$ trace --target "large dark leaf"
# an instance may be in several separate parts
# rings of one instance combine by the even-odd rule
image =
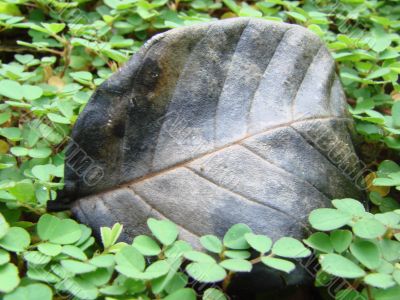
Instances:
[[[361,197],[355,181],[360,179],[358,160],[354,152],[349,132],[351,122],[345,111],[345,97],[335,70],[334,62],[326,48],[315,35],[298,26],[241,18],[173,30],[152,39],[128,62],[126,66],[98,88],[76,124],[69,147],[65,178],[66,187],[56,205],[68,201],[74,201],[72,209],[77,218],[96,229],[118,221],[125,225],[125,239],[146,231],[145,226],[147,217],[168,218],[180,226],[182,236],[193,243],[198,235],[214,233],[220,236],[234,223],[246,223],[257,233],[267,234],[275,239],[284,235],[302,237],[308,213],[315,208],[329,205],[331,198]]]

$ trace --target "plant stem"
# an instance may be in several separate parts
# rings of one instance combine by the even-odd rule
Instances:
[[[68,40],[64,46],[64,50],[62,53],[62,54],[64,61],[64,67],[60,75],[61,78],[63,78],[69,66],[71,59],[70,55],[71,57],[72,46],[69,42]]]
[[[371,287],[367,285],[366,289],[367,289],[368,300],[374,300],[371,290]]]
[[[225,278],[223,282],[222,287],[223,291],[226,291],[231,281],[232,277],[234,274],[234,272],[230,271],[226,277]]]
[[[35,208],[27,204],[23,203],[20,203],[19,201],[18,205],[26,209],[30,212],[31,212],[40,216],[46,212],[46,210],[42,208]]]
[[[52,49],[44,47],[45,48],[34,48],[19,46],[0,46],[0,52],[19,52],[17,53],[24,52],[29,52],[33,53],[40,52],[47,52],[60,56],[62,56],[62,53],[63,52]]]
[[[352,288],[355,290],[357,290],[359,286],[362,281],[362,279],[358,279],[351,285],[351,289]]]
[[[251,265],[252,263],[253,265],[258,263],[261,262],[261,256],[256,258],[255,258],[251,260],[250,261]]]

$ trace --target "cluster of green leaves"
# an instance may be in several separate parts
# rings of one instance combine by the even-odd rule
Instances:
[[[202,291],[202,299],[208,300],[219,299],[227,299],[223,291],[228,287],[231,276],[238,272],[250,272],[254,264],[261,263],[271,268],[288,273],[296,267],[289,259],[308,257],[312,253],[298,240],[286,237],[280,239],[274,243],[266,236],[254,234],[246,225],[238,224],[229,229],[222,241],[217,236],[209,235],[201,237],[200,243],[210,254],[194,250],[191,245],[184,241],[178,240],[178,227],[168,220],[148,219],[148,226],[154,237],[143,235],[135,237],[131,245],[118,241],[123,228],[118,222],[111,228],[101,228],[102,249],[93,251],[94,239],[89,228],[70,219],[62,219],[49,214],[42,215],[35,227],[28,231],[0,214],[0,292],[5,293],[4,300],[19,300],[24,299],[51,300],[54,294],[72,295],[77,299],[94,299],[106,297],[110,299],[124,299],[134,297],[142,299],[195,300],[198,293],[193,289],[194,283],[189,281],[189,277],[199,283],[216,284]],[[21,272],[26,273],[26,277],[20,278]]]
[[[338,277],[343,279],[345,283],[336,295],[336,300],[355,299],[373,299],[377,300],[390,299],[398,299],[400,292],[400,210],[383,213],[372,214],[366,211],[361,202],[353,199],[332,200],[333,208],[323,208],[314,210],[309,216],[309,220],[313,228],[320,231],[313,234],[303,242],[315,250],[320,264],[320,269],[316,278],[316,286],[322,286],[331,284],[333,277]]]
[[[395,210],[400,209],[400,203],[392,196],[388,195],[391,187],[395,187],[396,190],[399,190],[400,184],[400,166],[393,161],[389,160],[383,160],[379,165],[377,171],[369,174],[367,178],[373,179],[372,184],[370,188],[369,199],[374,206],[377,207],[380,212],[389,212]]]
[[[374,205],[373,210],[393,217],[378,217],[365,213],[364,218],[370,217],[388,228],[386,218],[393,218],[400,206],[396,198],[400,183],[400,167],[391,160],[400,150],[400,89],[398,79],[400,71],[400,39],[398,33],[400,26],[400,7],[397,0],[317,0],[293,1],[271,0],[254,1],[216,0],[106,0],[100,1],[84,0],[66,1],[44,0],[1,0],[0,5],[0,210],[4,217],[0,219],[0,286],[0,290],[11,299],[51,298],[52,293],[73,293],[73,284],[92,295],[97,294],[115,298],[157,292],[163,297],[187,285],[162,284],[160,278],[150,279],[145,276],[155,276],[148,261],[143,269],[137,265],[132,278],[122,272],[129,272],[115,259],[124,244],[115,243],[121,227],[102,230],[104,250],[94,245],[88,228],[80,224],[80,239],[73,242],[63,241],[64,228],[76,227],[71,219],[60,227],[58,223],[67,221],[65,214],[59,215],[63,219],[56,221],[44,213],[46,202],[56,197],[55,191],[63,186],[64,146],[73,125],[95,88],[115,71],[151,36],[167,29],[236,16],[253,17],[299,24],[313,31],[325,41],[337,62],[339,73],[351,106],[350,111],[356,122],[355,130],[365,138],[361,146],[362,158],[373,171],[366,177],[369,184],[369,198]],[[243,249],[238,249],[212,236],[202,237],[202,244],[212,255],[188,252],[180,257],[190,264],[177,273],[195,278],[207,266],[211,271],[207,274],[209,281],[224,278],[222,286],[228,284],[231,272],[249,270],[249,264],[261,262],[270,267],[289,272],[295,267],[289,259],[296,256],[290,249],[303,249],[298,243],[286,238],[273,246],[267,238],[253,235],[240,226],[245,234],[241,241]],[[352,280],[354,293],[360,292],[364,298],[369,286],[372,294],[386,293],[389,300],[395,287],[377,286],[376,281],[386,282],[377,269],[371,270],[353,254],[350,243],[346,249],[338,247],[339,240],[351,237],[351,243],[361,240],[377,244],[382,259],[397,270],[396,259],[390,260],[378,244],[388,240],[388,247],[397,247],[396,232],[371,239],[338,228],[321,228],[316,225],[318,230],[331,231],[329,239],[334,252],[319,249],[322,268],[328,264],[333,254],[349,259],[367,274]],[[128,251],[164,260],[168,259],[164,242],[172,231],[156,234],[153,227],[153,233],[162,245],[148,237],[138,237]],[[51,221],[62,234],[51,237],[52,233],[40,233],[38,220],[42,222]],[[95,257],[112,256],[113,265],[95,265],[91,262]],[[211,289],[203,294],[206,299],[218,298],[219,289]],[[193,297],[193,290],[182,288],[178,298]],[[158,291],[146,285],[139,293],[144,282],[158,281]],[[46,269],[53,279],[44,280],[38,266]],[[258,258],[250,257],[244,244],[260,254]],[[96,269],[79,274],[66,271],[68,267],[75,270]],[[325,269],[321,274],[346,278],[342,273],[331,274]],[[68,278],[71,285],[56,284],[59,280]],[[116,281],[108,278],[110,273],[123,279]],[[353,219],[340,225],[353,227]],[[163,268],[162,263],[154,267],[158,273]],[[348,220],[336,212],[337,220]],[[361,244],[361,248],[370,249],[370,244]],[[398,283],[396,277],[392,271],[392,281]],[[100,288],[92,280],[104,283]],[[346,299],[343,291],[338,297]],[[118,296],[109,296],[113,293],[122,293]]]
[[[0,65],[0,96],[4,97],[0,107],[0,122],[2,126],[0,130],[0,136],[4,138],[0,140],[0,201],[8,207],[24,207],[35,211],[43,207],[50,198],[55,199],[55,190],[63,185],[59,182],[64,172],[64,156],[59,150],[59,146],[63,144],[70,131],[71,124],[75,121],[80,108],[88,100],[90,92],[85,90],[83,86],[72,81],[65,83],[59,78],[51,75],[52,66],[56,61],[55,57],[44,57],[36,59],[30,54],[15,56],[16,61]],[[75,72],[71,75],[78,75],[85,72]],[[48,75],[48,83],[43,82]]]

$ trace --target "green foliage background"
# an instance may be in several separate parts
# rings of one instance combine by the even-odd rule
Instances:
[[[400,249],[396,211],[399,207],[400,168],[396,162],[400,148],[400,87],[399,83],[400,63],[400,2],[393,0],[288,1],[178,0],[108,0],[102,1],[0,0],[0,217],[0,292],[9,293],[4,299],[51,299],[55,293],[61,293],[58,297],[74,292],[72,288],[59,284],[61,278],[70,280],[88,292],[88,297],[75,296],[86,300],[101,297],[126,298],[136,296],[171,299],[194,299],[193,289],[182,289],[186,283],[168,289],[164,287],[156,293],[138,284],[130,290],[124,285],[135,286],[139,279],[120,272],[119,282],[110,279],[115,269],[105,271],[115,265],[114,256],[125,246],[115,241],[119,228],[103,237],[103,247],[96,246],[88,228],[69,219],[67,213],[58,213],[56,219],[45,213],[46,202],[56,197],[55,191],[62,187],[64,156],[63,149],[73,125],[95,88],[120,67],[152,35],[172,28],[238,16],[296,23],[310,29],[323,39],[334,56],[360,138],[360,156],[371,171],[366,177],[369,195],[378,225],[372,227],[382,229],[376,236],[363,236],[356,230],[352,239],[378,240],[387,239],[393,249]],[[397,299],[400,276],[393,271],[399,270],[400,251],[392,253],[393,259],[383,259],[395,269],[381,273],[374,268],[372,273],[385,274],[365,280],[365,270],[372,265],[355,260],[360,271],[352,277],[356,283],[354,293],[362,292],[365,299]],[[333,251],[326,238],[320,235],[317,240],[325,240],[324,246],[309,240],[305,243],[323,255]],[[337,230],[342,226],[352,227],[354,219],[335,226],[320,227],[313,218],[312,226],[321,231]],[[291,261],[273,261],[269,258],[269,266],[285,271],[292,270]],[[40,217],[61,231],[42,233],[37,223]],[[243,271],[249,258],[243,253],[233,253],[232,259],[242,259],[233,266]],[[342,270],[329,272],[325,255],[321,273],[347,278],[348,274]],[[340,265],[337,255],[343,258],[347,252],[355,259],[349,243],[347,249],[327,257]],[[29,268],[43,265],[50,279],[44,278],[44,274]],[[91,263],[95,256],[108,256],[113,258],[104,258],[105,262]],[[154,250],[154,242],[143,237],[145,246]],[[59,234],[68,236],[70,240],[56,240]],[[209,300],[218,290],[205,293]],[[84,273],[64,272],[70,268]],[[379,289],[384,290],[386,298],[381,298]],[[337,299],[356,299],[346,297],[339,294]],[[101,286],[93,285],[93,280],[102,282]],[[215,253],[220,254],[230,249],[221,249]],[[374,246],[366,245],[360,253]],[[155,256],[145,251],[139,255]],[[173,298],[167,298],[174,293],[181,293]],[[390,213],[381,218],[379,213]],[[234,247],[231,251],[243,251]]]

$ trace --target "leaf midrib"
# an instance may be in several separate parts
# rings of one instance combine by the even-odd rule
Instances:
[[[89,196],[100,196],[112,191],[122,188],[128,187],[137,183],[151,178],[160,175],[164,174],[181,167],[185,167],[186,165],[195,161],[203,158],[207,156],[224,150],[235,145],[241,144],[244,140],[264,134],[274,130],[292,126],[292,125],[314,121],[318,121],[343,120],[348,121],[352,119],[345,117],[336,117],[328,116],[326,117],[317,117],[319,118],[312,117],[305,119],[287,122],[270,127],[268,129],[249,135],[244,136],[243,138],[239,139],[220,147],[218,147],[192,158],[187,159],[183,161],[157,171],[150,172],[145,175],[119,184],[111,188],[107,189],[94,193],[89,193],[82,195],[75,200]]]

